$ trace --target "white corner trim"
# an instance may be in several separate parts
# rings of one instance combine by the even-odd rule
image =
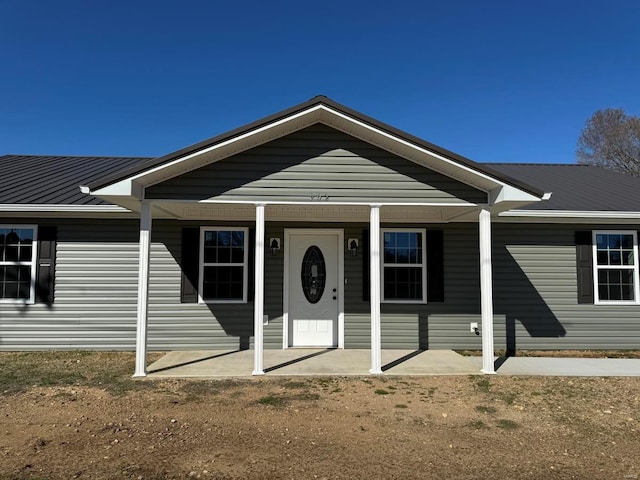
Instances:
[[[73,213],[131,213],[131,210],[115,205],[70,205],[48,204],[0,204],[0,212],[50,212]]]
[[[545,192],[542,198],[542,200],[549,200],[552,196],[552,192]]]
[[[81,185],[79,186],[81,193],[86,194],[90,194],[90,188],[87,186]]]

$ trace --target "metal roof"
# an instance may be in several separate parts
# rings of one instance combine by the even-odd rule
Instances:
[[[530,210],[596,211],[640,212],[640,177],[635,177],[599,167],[587,165],[567,164],[489,164],[491,168],[510,176],[520,179],[524,182],[543,188],[546,192],[553,192],[549,200],[525,206],[521,209]]]
[[[79,186],[83,184],[123,170],[148,160],[148,158],[49,156],[5,155],[0,157],[0,204],[87,205],[109,205],[109,203],[97,198],[81,193]]]
[[[152,159],[148,157],[93,157],[5,155],[0,157],[0,204],[96,205],[110,205],[105,201],[81,193],[79,187],[95,180],[147,164]],[[572,164],[486,164],[493,170],[520,180],[552,194],[550,200],[534,203],[522,208],[528,210],[599,211],[640,212],[640,178],[634,177],[598,167]]]

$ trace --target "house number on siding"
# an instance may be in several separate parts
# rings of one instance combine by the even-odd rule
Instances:
[[[325,194],[312,194],[311,193],[310,198],[312,201],[327,201],[329,198],[329,196]]]

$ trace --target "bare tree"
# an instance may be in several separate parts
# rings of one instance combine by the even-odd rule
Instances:
[[[611,169],[624,173],[640,177],[640,117],[629,116],[621,109],[605,109],[596,111],[592,117],[588,120],[578,140],[577,159],[579,164],[589,164]]]

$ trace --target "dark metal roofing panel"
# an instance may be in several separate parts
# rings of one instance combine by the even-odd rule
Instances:
[[[97,179],[121,171],[148,160],[148,158],[50,156],[6,155],[0,157],[0,204],[104,205],[109,203],[94,197],[81,193],[79,187]]]
[[[521,208],[527,210],[557,210],[580,211],[617,211],[640,212],[640,177],[635,177],[610,170],[588,165],[566,164],[491,164],[491,168],[500,172],[520,179],[525,182],[543,189],[547,192],[552,192],[551,199],[526,206]]]
[[[290,108],[238,128],[187,147],[159,158],[149,160],[117,173],[100,178],[88,185],[92,191],[117,182],[126,178],[165,164],[183,156],[190,154],[236,137],[258,128],[288,117],[318,105],[325,105],[363,123],[367,124],[417,146],[431,151],[504,183],[514,186],[535,196],[542,197],[544,190],[540,190],[519,180],[494,170],[483,164],[478,163],[384,123],[347,107],[332,100],[325,96],[317,96],[309,100]]]

